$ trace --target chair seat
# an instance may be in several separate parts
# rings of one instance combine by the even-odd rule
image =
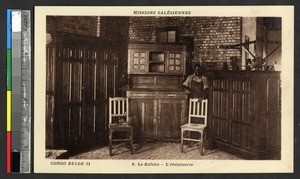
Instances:
[[[134,128],[130,125],[126,123],[123,123],[119,124],[110,124],[109,127],[110,130],[119,131],[125,131],[133,129]]]
[[[110,124],[109,127],[109,152],[110,156],[114,155],[112,153],[113,146],[112,142],[123,142],[130,141],[130,150],[132,155],[133,153],[133,127],[126,123],[120,123],[116,124]],[[113,138],[113,133],[115,132],[128,132],[128,134],[126,138]]]
[[[126,142],[130,141],[130,150],[132,155],[133,153],[133,133],[134,127],[129,124],[128,119],[129,121],[128,114],[128,98],[120,97],[109,97],[109,126],[108,124],[109,130],[109,153],[111,157],[114,154],[112,153],[113,147],[113,142]],[[117,133],[123,133],[123,135],[114,135],[115,131]],[[126,135],[124,137],[124,133],[125,131]],[[128,144],[127,142],[126,146],[127,148]]]
[[[205,99],[201,101],[200,102],[198,98],[190,98],[189,103],[189,108],[188,123],[180,126],[181,128],[181,151],[183,154],[184,145],[184,141],[191,141],[200,142],[201,144],[200,153],[203,157],[204,151],[203,147],[204,139],[204,135],[207,122],[207,117],[208,111],[207,113],[208,105],[208,101],[209,100]],[[204,124],[198,123],[194,123],[194,118],[198,118],[197,122],[200,119],[202,119],[203,123]],[[194,135],[190,133],[196,132],[200,134],[201,135]],[[187,133],[188,131],[188,135],[184,135]]]
[[[186,129],[198,131],[199,130],[204,130],[204,129],[206,126],[202,124],[188,123],[189,124],[185,124],[181,126],[181,128],[186,130]]]

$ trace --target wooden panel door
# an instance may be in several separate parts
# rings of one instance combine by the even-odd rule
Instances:
[[[86,55],[84,75],[84,110],[84,118],[83,139],[92,143],[96,140],[100,139],[105,140],[107,135],[108,119],[108,98],[116,96],[118,86],[117,83],[117,64],[118,58],[117,53],[108,51],[99,51],[91,49],[86,49]]]
[[[105,142],[107,134],[108,105],[108,98],[116,96],[117,87],[117,53],[106,51],[107,52],[84,48],[62,48],[59,54],[59,59],[62,64],[61,68],[62,78],[57,79],[61,81],[61,103],[61,120],[59,126],[61,128],[63,139],[63,146],[73,147],[71,148],[81,147],[84,145],[90,145],[101,144],[98,142]]]
[[[157,100],[146,98],[132,98],[130,99],[129,100],[129,116],[130,122],[134,125],[135,131],[134,129],[135,136],[139,141],[143,138],[153,138],[156,136],[157,132]]]
[[[267,150],[271,150],[278,149],[281,144],[281,115],[281,89],[280,85],[281,85],[280,79],[276,78],[277,77],[272,77],[267,80],[267,109],[266,116],[268,125],[267,132]]]
[[[117,65],[118,61],[118,57],[117,53],[109,51],[98,51],[96,61],[96,80],[95,78],[96,84],[96,110],[97,108],[96,116],[98,116],[98,119],[96,123],[96,126],[98,126],[98,131],[96,128],[96,132],[100,138],[107,138],[108,134],[107,135],[108,125],[108,103],[109,97],[113,97],[117,96],[118,82],[117,84],[118,74],[118,69]]]
[[[230,114],[230,103],[231,105],[230,98],[230,91],[229,80],[224,78],[225,79],[221,79],[213,80],[212,85],[213,90],[212,95],[211,105],[212,105],[212,127],[214,130],[212,131],[212,135],[214,138],[224,142],[229,142],[230,138],[231,123]]]
[[[281,136],[281,102],[280,79],[274,75],[262,78],[260,85],[257,86],[256,90],[260,92],[258,98],[264,98],[264,100],[257,100],[257,105],[255,109],[259,117],[258,126],[257,125],[258,130],[257,135],[257,146],[260,151],[275,151],[279,149],[281,141],[280,142]]]
[[[83,48],[62,48],[59,54],[59,59],[62,63],[62,107],[62,125],[61,123],[64,139],[69,142],[67,145],[71,147],[84,145],[95,144],[100,141],[104,141],[106,137],[107,129],[108,110],[107,106],[108,102],[108,98],[116,96],[117,82],[117,53],[106,51],[106,52]]]
[[[222,78],[213,80],[212,87],[213,87],[212,98],[212,127],[213,129],[212,134],[213,138],[225,143],[241,148],[248,150],[250,150],[254,138],[253,125],[254,121],[252,113],[251,114],[252,108],[253,86],[249,80],[241,79],[241,80],[229,78]]]
[[[56,131],[55,130],[55,125],[53,121],[55,121],[55,110],[54,106],[55,102],[55,88],[56,82],[55,84],[56,68],[56,48],[50,45],[48,45],[46,51],[47,56],[46,61],[47,59],[46,68],[47,72],[46,81],[46,129],[46,147],[49,148],[53,148],[55,145],[55,139],[57,135]]]
[[[254,124],[253,126],[255,119],[253,118],[252,111],[252,105],[253,107],[252,101],[253,97],[254,97],[252,92],[253,88],[253,84],[249,80],[243,79],[240,80],[236,79],[232,81],[232,99],[231,106],[233,111],[232,112],[232,116],[231,135],[232,143],[233,145],[247,150],[251,150],[251,145],[253,144],[254,134]]]
[[[61,106],[62,110],[60,126],[62,133],[64,141],[64,145],[78,145],[78,143],[82,141],[82,128],[84,112],[83,109],[84,105],[83,100],[83,77],[84,65],[83,67],[84,61],[84,49],[78,48],[70,48],[64,47],[66,48],[60,48],[58,54],[58,60],[62,63],[62,67],[61,71],[62,71],[61,81],[62,87],[61,92],[62,96],[61,100],[62,104]]]
[[[180,138],[181,132],[180,126],[184,123],[185,123],[186,115],[186,104],[184,99],[172,99],[172,97],[169,98],[159,99],[158,112],[158,127],[157,125],[158,131],[158,137],[162,139],[167,139],[169,138],[176,139]]]
[[[98,68],[96,61],[97,61],[97,50],[87,49],[85,52],[84,72],[83,87],[82,85],[84,96],[83,95],[84,103],[84,119],[82,123],[82,140],[83,140],[87,143],[91,143],[97,139],[97,135],[99,123],[97,112],[99,109],[97,101],[97,84],[99,81],[96,74],[97,74]]]

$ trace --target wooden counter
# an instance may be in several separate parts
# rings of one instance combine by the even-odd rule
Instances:
[[[127,91],[127,96],[129,99],[129,118],[134,126],[135,132],[137,138],[156,139],[162,140],[167,139],[180,139],[180,126],[186,122],[187,99],[187,95],[183,92],[151,91],[138,91]]]

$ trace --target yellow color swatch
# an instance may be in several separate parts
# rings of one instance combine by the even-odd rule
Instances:
[[[12,120],[11,122],[12,114],[12,107],[11,103],[12,105],[11,101],[12,101],[11,91],[7,91],[7,131],[11,131],[11,124]]]

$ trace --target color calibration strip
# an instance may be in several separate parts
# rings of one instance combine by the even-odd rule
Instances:
[[[11,20],[12,26],[12,34],[11,32],[12,38],[12,83],[12,104],[11,102],[12,108],[11,133],[11,137],[12,141],[11,145],[12,147],[12,172],[17,173],[21,172],[20,171],[20,167],[21,133],[21,129],[20,125],[21,121],[21,14],[22,14],[21,10],[12,10],[12,22]]]
[[[7,173],[11,173],[11,148],[12,139],[11,136],[11,125],[12,111],[12,107],[11,103],[12,99],[12,56],[11,39],[12,41],[11,31],[11,18],[12,10],[7,10],[7,60],[6,58],[7,62],[7,140],[6,157]]]
[[[7,173],[30,173],[31,165],[30,161],[31,137],[31,44],[30,11],[24,10],[18,10],[8,9],[7,12],[7,153]]]

